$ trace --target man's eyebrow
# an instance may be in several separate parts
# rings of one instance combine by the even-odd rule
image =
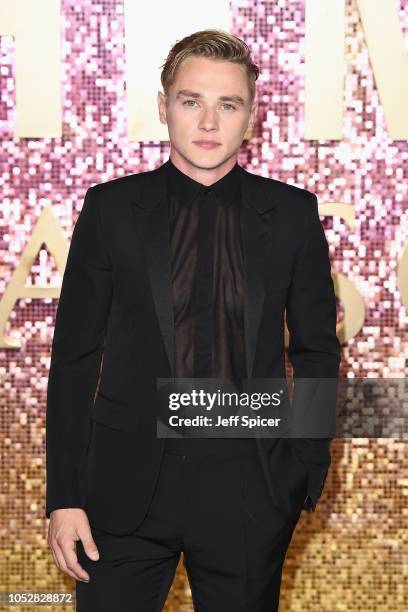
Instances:
[[[221,96],[218,98],[220,101],[227,102],[233,101],[243,106],[246,104],[244,100],[241,96],[235,95],[229,96]],[[198,92],[194,92],[189,90],[184,89],[178,91],[176,97],[183,96],[195,98],[199,99],[204,98],[202,94]]]

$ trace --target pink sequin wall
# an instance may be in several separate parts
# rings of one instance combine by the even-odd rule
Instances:
[[[247,41],[260,68],[258,83],[259,115],[252,139],[242,145],[238,162],[251,172],[289,182],[317,193],[320,203],[331,201],[351,204],[355,211],[355,226],[352,231],[340,217],[321,217],[329,243],[332,268],[354,282],[365,303],[365,321],[359,333],[342,346],[342,376],[399,378],[408,375],[407,312],[398,289],[397,263],[408,241],[408,141],[393,141],[388,133],[355,0],[347,0],[345,58],[344,127],[342,140],[304,140],[304,69],[305,5],[304,1],[231,2],[231,32]],[[169,143],[135,142],[128,138],[127,129],[123,3],[119,0],[61,0],[61,41],[63,125],[61,138],[16,138],[15,133],[15,42],[12,36],[0,36],[0,297],[10,282],[47,198],[50,202],[68,241],[89,186],[120,176],[155,168],[169,158]],[[303,514],[287,556],[282,585],[282,609],[317,612],[408,609],[404,570],[407,556],[406,531],[408,484],[406,443],[402,440],[360,438],[334,441],[332,465],[316,514]],[[0,589],[73,590],[73,582],[56,569],[47,546],[44,512],[45,480],[45,405],[50,352],[57,299],[18,299],[3,330],[7,338],[17,332],[21,348],[0,350],[1,487],[0,500]],[[25,284],[59,286],[62,281],[44,244]],[[184,569],[180,566],[165,609],[180,612],[192,609]],[[397,0],[400,22],[408,53],[408,1]]]

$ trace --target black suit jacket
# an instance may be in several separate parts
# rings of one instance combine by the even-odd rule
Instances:
[[[174,376],[174,335],[168,218],[163,164],[156,169],[115,179],[89,188],[72,236],[56,317],[47,392],[46,433],[46,517],[55,508],[80,507],[87,511],[92,526],[119,534],[133,531],[143,520],[156,483],[165,439],[156,437],[156,415],[157,379]],[[319,218],[316,196],[309,191],[275,180],[253,174],[241,168],[242,206],[241,219],[246,283],[244,309],[247,378],[285,377],[284,327],[285,317],[290,337],[288,353],[296,377],[338,377],[340,349],[336,333],[336,304],[326,238]],[[315,510],[330,464],[330,439],[277,439],[257,438],[256,443],[271,496],[283,514],[292,520],[303,509]],[[305,502],[305,481],[310,505]],[[99,374],[101,384],[95,397]]]

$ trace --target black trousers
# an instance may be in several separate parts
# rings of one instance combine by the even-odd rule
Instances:
[[[195,612],[271,612],[278,611],[282,569],[286,553],[297,521],[287,521],[271,501],[255,446],[243,450],[184,455],[165,452],[153,498],[145,519],[134,533],[118,536],[91,529],[100,554],[99,560],[93,561],[85,554],[81,541],[77,542],[78,560],[90,575],[90,582],[76,581],[76,599],[78,612],[161,612],[172,583],[181,552],[190,585]]]

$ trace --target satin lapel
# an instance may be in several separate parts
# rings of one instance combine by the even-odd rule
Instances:
[[[259,330],[266,290],[266,272],[268,268],[268,257],[272,254],[273,236],[276,229],[275,211],[266,213],[275,207],[276,201],[268,191],[265,179],[252,174],[246,171],[241,167],[242,183],[242,192],[241,227],[244,261],[245,278],[244,305],[245,348],[248,378],[252,378]]]
[[[245,339],[247,367],[247,377],[252,379],[254,372],[254,363],[260,324],[266,292],[266,274],[269,268],[270,257],[274,256],[273,248],[277,229],[277,213],[275,206],[278,200],[279,189],[273,189],[280,184],[248,172],[241,167],[242,180],[241,184],[243,196],[242,201],[241,228],[243,243],[245,277],[244,308]],[[266,479],[269,491],[277,509],[281,507],[280,500],[275,491],[275,485],[270,478],[269,454],[278,441],[278,438],[266,439],[256,434],[256,443]]]
[[[145,250],[152,295],[156,312],[168,359],[171,378],[175,376],[174,314],[171,275],[171,257],[167,202],[166,197],[165,174],[165,163],[156,169],[146,174],[142,192],[138,200],[132,203],[136,229],[140,236]]]
[[[252,376],[258,335],[266,287],[265,274],[273,243],[273,236],[276,226],[274,213],[264,214],[275,206],[276,202],[268,188],[267,180],[241,168],[242,205],[240,218],[243,249],[245,278],[244,303],[244,323],[246,350],[247,378]],[[136,231],[140,235],[145,251],[153,300],[170,367],[171,377],[175,376],[175,365],[174,314],[171,275],[171,256],[165,176],[166,162],[155,170],[145,173],[141,191],[132,205]]]

